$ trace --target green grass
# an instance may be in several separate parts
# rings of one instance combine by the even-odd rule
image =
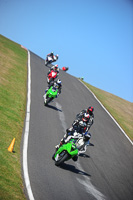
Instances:
[[[0,199],[3,200],[13,199],[14,200],[22,200],[26,199],[23,192],[23,183],[21,175],[20,147],[21,140],[24,123],[26,104],[27,82],[27,52],[23,49],[17,44],[0,35]],[[7,150],[13,138],[16,138],[14,148],[14,152],[10,154]]]
[[[82,81],[95,95],[115,119],[122,128],[132,141],[133,141],[133,103],[132,103],[121,98],[117,96],[110,93],[106,92],[91,85],[83,81]]]

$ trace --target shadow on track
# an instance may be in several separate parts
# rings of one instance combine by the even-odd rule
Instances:
[[[59,109],[54,106],[50,105],[46,105],[48,106],[44,106],[50,108],[54,110],[62,112],[63,111]]]
[[[84,153],[80,153],[79,156],[85,158],[90,158],[90,156]],[[89,146],[94,146],[94,144],[90,143],[89,142]]]
[[[90,158],[90,156],[84,153],[82,153],[78,155],[81,157],[88,158]]]
[[[94,144],[90,143],[89,146],[94,146]]]
[[[85,172],[75,168],[75,166],[69,164],[63,163],[64,164],[60,165],[60,169],[61,167],[62,169],[70,171],[74,173],[83,175],[88,176],[90,177],[91,175]]]

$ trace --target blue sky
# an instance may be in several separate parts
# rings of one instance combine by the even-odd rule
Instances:
[[[45,1],[47,0],[0,0],[0,34],[24,46],[41,57],[45,59],[46,55],[52,51],[56,54],[59,54],[59,59],[57,63],[61,69],[64,66],[70,67],[68,73],[77,77],[84,77],[85,81],[94,86],[101,89],[116,95],[133,103],[133,0],[53,0]]]

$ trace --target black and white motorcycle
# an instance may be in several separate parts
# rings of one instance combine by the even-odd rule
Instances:
[[[45,60],[45,64],[47,67],[47,65],[52,63],[58,60],[58,55],[54,55],[53,58],[51,56],[47,56]]]

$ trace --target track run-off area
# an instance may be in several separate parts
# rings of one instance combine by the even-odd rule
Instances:
[[[96,200],[131,200],[133,197],[133,144],[124,136],[123,132],[93,95],[78,79],[60,69],[59,78],[62,82],[62,93],[52,102],[46,107],[44,106],[43,97],[44,92],[47,87],[47,75],[50,65],[46,67],[43,59],[31,52],[28,52],[28,80],[27,107],[25,125],[23,136],[23,146],[22,151],[23,157],[22,161],[25,190],[27,199],[32,200],[67,200],[71,199],[76,200]],[[94,106],[94,123],[90,130],[92,136],[90,141],[91,145],[87,149],[85,153],[79,157],[77,162],[70,160],[64,163],[64,165],[60,167],[56,167],[52,158],[52,156],[55,151],[55,147],[60,141],[68,127],[70,127],[77,113],[89,106]]]

